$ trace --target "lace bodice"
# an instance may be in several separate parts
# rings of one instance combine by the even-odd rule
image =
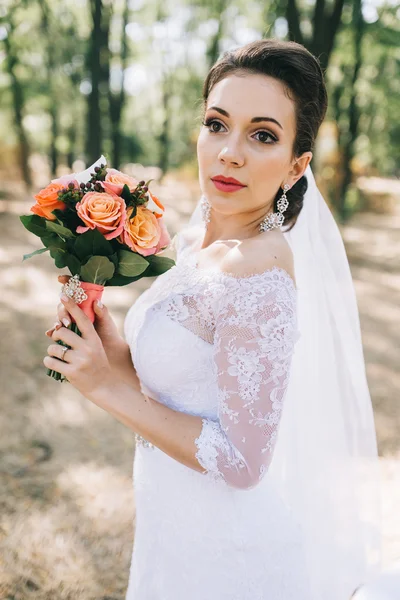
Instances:
[[[160,399],[175,408],[202,415],[202,431],[196,442],[196,458],[204,470],[204,475],[237,488],[248,489],[258,484],[266,473],[272,458],[286,390],[290,375],[290,367],[295,344],[299,336],[296,314],[296,289],[293,281],[286,271],[276,266],[262,273],[239,278],[216,270],[197,268],[196,253],[182,250],[174,267],[159,277],[132,307],[133,313],[126,320],[125,336],[131,344],[134,362],[145,393],[153,397],[155,392],[160,394]],[[147,366],[145,336],[141,338],[140,348],[144,354],[137,353],[138,334],[148,316],[149,320],[147,327],[148,335],[152,337],[150,322],[160,317],[191,332],[192,337],[179,343],[179,330],[169,341],[170,353],[174,353],[174,344],[181,346],[177,352],[181,359],[182,384],[178,386],[178,367],[175,363],[166,370],[161,383],[156,383],[154,369],[150,372]],[[210,394],[210,389],[216,397],[201,409],[203,399],[192,395],[193,389],[199,394]],[[169,387],[167,371],[172,373],[171,378],[176,384],[177,399]],[[160,364],[167,359],[160,348]],[[207,354],[207,360],[203,360],[202,353]],[[187,365],[190,355],[193,361]]]

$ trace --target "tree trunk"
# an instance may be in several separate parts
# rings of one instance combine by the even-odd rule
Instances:
[[[316,0],[313,18],[313,31],[311,39],[304,37],[301,31],[300,24],[300,13],[295,0],[288,0],[286,11],[286,17],[289,28],[289,39],[297,42],[303,45],[313,54],[318,58],[322,69],[325,72],[328,66],[334,45],[335,38],[339,28],[344,4],[344,0],[335,0],[333,8],[328,15],[325,4],[325,0]]]
[[[158,137],[160,152],[158,165],[161,170],[163,175],[166,173],[169,165],[169,127],[170,117],[169,106],[171,94],[170,89],[171,82],[170,78],[167,74],[163,82],[162,101],[164,112],[164,118],[160,134]]]
[[[128,0],[125,0],[122,23],[121,40],[121,53],[120,58],[121,74],[121,87],[118,93],[113,94],[109,88],[109,104],[111,128],[112,152],[112,163],[114,168],[119,169],[121,161],[121,124],[122,114],[125,102],[124,77],[127,66],[128,48],[128,42],[126,32],[126,28],[129,18],[129,7]]]
[[[42,21],[41,26],[44,38],[47,42],[46,53],[47,86],[48,88],[47,95],[49,103],[49,113],[51,121],[51,130],[49,154],[51,174],[55,178],[58,164],[58,159],[57,140],[59,131],[58,122],[58,105],[54,85],[54,77],[56,61],[56,57],[51,33],[52,31],[52,24],[50,21],[50,9],[45,0],[39,1],[42,12]]]
[[[91,80],[91,91],[88,96],[87,113],[87,125],[86,148],[87,159],[89,163],[95,162],[102,152],[102,133],[103,129],[102,124],[100,102],[101,62],[100,58],[101,48],[101,32],[102,8],[102,0],[91,0],[91,10],[93,23],[88,58],[88,63]]]
[[[209,68],[218,60],[220,52],[220,45],[221,39],[223,35],[224,15],[224,11],[226,7],[226,0],[220,0],[215,9],[215,18],[218,19],[218,23],[217,30],[215,34],[212,38],[206,54]]]
[[[362,13],[361,0],[354,0],[353,9],[354,54],[354,67],[350,84],[351,94],[349,110],[349,125],[345,143],[343,149],[343,177],[340,189],[339,202],[339,214],[343,222],[346,221],[349,215],[349,209],[346,203],[346,198],[347,192],[352,180],[351,162],[355,154],[355,143],[357,138],[358,132],[359,110],[357,104],[357,89],[356,85],[360,69],[362,65],[362,41],[365,30],[365,24]]]
[[[13,100],[14,124],[17,134],[19,145],[19,161],[22,174],[25,184],[29,190],[32,185],[32,179],[29,164],[30,147],[27,135],[23,123],[24,99],[23,88],[16,74],[16,68],[18,64],[17,54],[13,52],[12,43],[12,35],[14,31],[14,26],[11,16],[9,21],[10,27],[8,34],[4,39],[6,54],[6,61],[5,59],[6,68],[11,80],[11,88]]]

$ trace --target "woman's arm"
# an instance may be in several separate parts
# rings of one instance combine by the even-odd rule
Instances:
[[[121,342],[115,352],[109,353],[108,358],[113,372],[117,381],[122,380],[136,391],[141,392],[140,381],[137,375],[132,359],[129,344],[121,337]]]
[[[143,394],[130,383],[119,379],[107,386],[99,388],[85,397],[106,411],[122,423],[153,444],[170,456],[188,467],[203,473],[203,469],[195,457],[197,450],[195,441],[199,436],[202,429],[202,418],[174,410]],[[129,371],[125,371],[126,378]],[[131,373],[128,377],[132,377]]]

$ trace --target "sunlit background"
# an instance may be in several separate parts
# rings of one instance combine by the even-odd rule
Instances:
[[[135,528],[135,503],[132,483],[133,433],[86,400],[71,387],[48,378],[42,361],[51,342],[43,333],[54,323],[60,289],[57,269],[47,253],[22,262],[22,256],[41,247],[40,239],[25,230],[17,217],[30,211],[35,193],[55,176],[83,169],[104,153],[112,166],[146,180],[153,179],[150,188],[166,205],[166,221],[172,236],[186,222],[201,192],[197,178],[196,141],[200,127],[202,84],[209,68],[224,51],[264,37],[299,41],[320,58],[329,91],[329,109],[316,144],[312,166],[319,186],[339,224],[348,253],[359,305],[367,375],[374,407],[384,486],[384,564],[400,561],[400,463],[400,363],[400,263],[400,7],[398,1],[352,0],[288,0],[284,2],[256,0],[146,0],[2,0],[0,7],[0,225],[1,229],[0,362],[0,599],[73,600],[124,600]],[[103,297],[122,334],[126,311],[153,279],[145,279],[125,287],[107,288]]]

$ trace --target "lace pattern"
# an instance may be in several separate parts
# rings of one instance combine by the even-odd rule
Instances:
[[[199,463],[214,480],[223,480],[228,484],[238,488],[249,489],[261,481],[268,469],[276,441],[285,393],[289,380],[290,365],[295,344],[299,336],[296,317],[296,297],[294,287],[289,285],[286,277],[273,271],[269,271],[259,276],[230,280],[222,300],[215,328],[214,347],[217,370],[219,418],[218,424],[203,420],[202,432],[196,442],[197,451],[196,456]]]

